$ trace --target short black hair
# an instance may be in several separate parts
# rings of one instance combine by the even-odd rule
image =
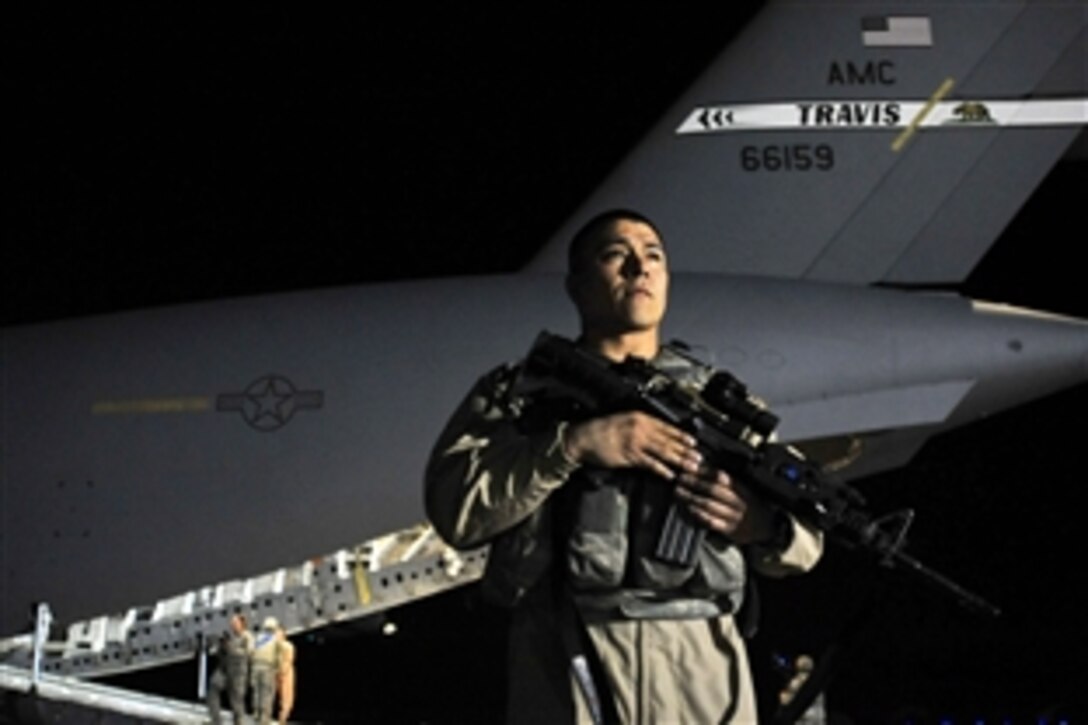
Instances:
[[[649,220],[645,215],[627,208],[614,208],[599,213],[588,219],[573,236],[568,246],[568,262],[567,271],[569,275],[574,273],[586,251],[598,242],[602,233],[618,221],[630,221],[643,224],[651,228],[660,239],[661,235],[654,223]]]

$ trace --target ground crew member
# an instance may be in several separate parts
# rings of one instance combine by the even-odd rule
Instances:
[[[277,631],[280,650],[277,687],[279,702],[279,725],[285,725],[293,709],[295,698],[295,646],[288,638],[286,632],[283,627],[279,627]]]
[[[239,613],[230,618],[229,630],[222,635],[217,646],[217,665],[210,681],[206,700],[209,710],[212,723],[218,725],[221,721],[220,707],[222,693],[226,690],[229,694],[230,703],[235,723],[241,723],[245,713],[245,699],[250,657],[254,648],[254,637],[248,630],[245,617]]]
[[[271,722],[276,690],[280,648],[278,636],[279,624],[275,617],[268,617],[264,621],[255,642],[251,663],[250,685],[252,689],[254,710],[259,723],[267,725]]]

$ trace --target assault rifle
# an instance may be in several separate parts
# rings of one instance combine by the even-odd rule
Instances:
[[[903,551],[914,511],[907,510],[876,518],[867,513],[863,496],[832,473],[827,472],[792,447],[770,440],[779,419],[737,379],[724,371],[715,372],[700,390],[683,384],[646,361],[632,356],[617,364],[581,349],[573,341],[545,332],[540,333],[524,364],[526,375],[546,381],[564,395],[571,397],[587,416],[637,409],[665,420],[693,435],[706,462],[737,477],[767,499],[842,544],[875,553],[884,566],[900,566],[954,596],[966,608],[993,616],[1000,614],[995,606],[930,569]],[[692,561],[707,530],[676,501],[669,507],[654,555],[661,560],[685,566]]]

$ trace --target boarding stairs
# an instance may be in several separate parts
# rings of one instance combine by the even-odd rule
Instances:
[[[24,634],[0,640],[0,662],[6,674],[0,678],[0,689],[19,689],[24,681],[11,673],[20,670],[40,682],[69,682],[118,675],[200,658],[214,641],[227,630],[230,617],[242,613],[254,629],[267,617],[275,617],[289,636],[379,614],[395,607],[477,581],[482,574],[488,547],[462,552],[445,545],[429,524],[421,524],[291,566],[243,579],[226,581],[192,590],[143,606],[68,624],[64,639],[43,641],[35,661],[35,635]],[[45,687],[37,690],[41,697],[52,691],[59,697],[69,690]]]

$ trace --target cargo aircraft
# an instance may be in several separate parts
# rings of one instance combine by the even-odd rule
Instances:
[[[7,638],[0,660],[29,667],[28,612],[43,601],[67,628],[42,659],[47,672],[94,677],[192,657],[231,610],[275,614],[295,632],[381,611],[475,580],[483,561],[444,548],[425,524],[421,492],[423,463],[444,420],[478,375],[501,361],[521,358],[539,331],[574,332],[574,310],[561,292],[566,240],[581,222],[604,207],[634,207],[656,221],[666,236],[674,284],[665,333],[744,381],[781,419],[776,436],[823,461],[849,482],[902,467],[933,437],[1088,381],[1088,322],[1073,316],[965,296],[957,289],[1050,171],[1083,149],[1088,103],[1085,73],[1086,13],[1077,3],[767,3],[523,269],[515,273],[399,281],[218,300],[8,327],[0,333],[3,444],[0,634]]]

